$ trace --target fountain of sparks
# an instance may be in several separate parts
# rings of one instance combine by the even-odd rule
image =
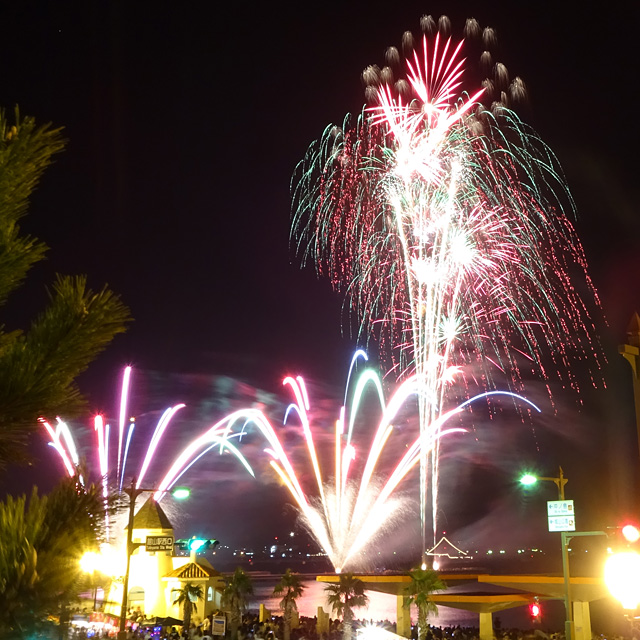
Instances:
[[[394,430],[393,423],[411,400],[420,402],[427,389],[424,376],[413,374],[399,385],[386,403],[380,377],[373,369],[367,368],[358,375],[354,375],[358,361],[368,359],[362,350],[353,356],[347,379],[343,403],[335,423],[333,477],[324,477],[315,441],[310,414],[311,410],[306,386],[302,377],[286,377],[283,383],[295,397],[284,415],[283,426],[295,418],[299,423],[316,484],[309,492],[303,487],[296,469],[300,461],[293,460],[268,418],[259,409],[242,409],[229,414],[191,441],[176,458],[158,485],[154,498],[160,502],[176,484],[204,455],[215,449],[232,452],[251,476],[255,474],[250,464],[231,440],[247,435],[253,426],[268,444],[264,451],[272,468],[288,489],[299,511],[303,523],[324,550],[337,571],[358,563],[365,548],[370,545],[402,516],[402,500],[397,493],[398,487],[419,461],[424,451],[432,451],[439,440],[446,435],[466,430],[447,426],[449,419],[463,412],[475,399],[507,395],[538,411],[537,407],[524,398],[510,392],[496,391],[480,394],[439,415],[425,431],[400,442],[402,453],[389,470],[389,455],[381,464],[381,458]],[[354,437],[364,397],[373,388],[381,414],[376,430],[372,433],[368,453],[360,460],[357,454]],[[59,419],[56,429],[43,423],[70,477],[78,472],[79,460],[74,440],[66,424]],[[97,453],[105,498],[108,494],[110,429],[101,416],[96,416]],[[155,428],[139,471],[137,486],[139,487],[153,459],[161,438],[175,413],[185,405],[177,405],[166,410]],[[117,477],[122,484],[134,426],[132,422],[125,437],[119,438],[122,463]],[[123,385],[129,385],[131,371],[124,370]],[[121,398],[126,399],[129,393],[123,389]],[[127,414],[121,407],[120,416]]]
[[[357,360],[366,357],[364,351],[357,351],[353,359],[348,374],[344,403],[335,422],[333,476],[325,480],[314,438],[310,415],[310,403],[303,377],[286,377],[283,384],[291,390],[295,400],[286,411],[284,425],[296,415],[302,432],[315,481],[311,492],[303,487],[293,461],[268,418],[256,408],[237,411],[221,420],[191,442],[178,457],[162,481],[156,499],[161,500],[187,470],[206,453],[231,437],[245,435],[252,426],[264,437],[268,445],[264,450],[270,461],[270,465],[289,491],[300,513],[302,522],[326,553],[337,572],[357,563],[364,548],[374,542],[401,514],[402,501],[397,495],[398,486],[419,461],[422,451],[433,449],[436,441],[448,434],[466,431],[462,428],[446,427],[447,421],[462,412],[476,399],[502,395],[510,396],[539,412],[537,407],[524,398],[508,392],[487,392],[470,399],[438,416],[427,431],[420,433],[411,442],[403,442],[402,454],[390,471],[380,467],[381,456],[394,429],[393,422],[410,399],[419,398],[426,388],[422,376],[414,374],[400,384],[387,403],[384,398],[381,380],[376,372],[368,368],[355,378],[354,389],[350,393],[350,384]],[[370,386],[375,390],[381,416],[362,465],[356,465],[357,453],[353,443],[353,435],[365,392]]]
[[[437,25],[429,15],[420,21],[424,34],[419,43],[407,32],[403,38],[404,66],[396,48],[388,49],[386,68],[368,67],[363,74],[369,105],[355,121],[347,117],[342,126],[328,126],[320,141],[311,145],[294,178],[292,235],[303,263],[315,259],[319,273],[328,275],[336,289],[344,289],[364,333],[374,334],[388,355],[390,372],[400,380],[419,378],[425,389],[419,396],[420,437],[429,437],[431,445],[420,448],[420,471],[423,560],[426,549],[427,509],[430,501],[433,536],[437,530],[440,431],[450,384],[459,378],[468,390],[473,383],[490,390],[495,375],[506,378],[512,390],[521,392],[525,376],[535,373],[547,379],[553,374],[568,376],[572,387],[578,385],[568,366],[572,356],[593,352],[593,321],[570,274],[579,278],[597,303],[580,243],[563,208],[574,206],[553,153],[508,105],[525,90],[519,77],[510,82],[505,65],[489,63],[494,74],[474,88],[465,83],[466,60],[462,57],[468,42],[481,35],[487,46],[494,33],[468,20],[463,41],[452,40],[448,19],[442,17]],[[484,51],[481,61],[490,61],[490,54]]]

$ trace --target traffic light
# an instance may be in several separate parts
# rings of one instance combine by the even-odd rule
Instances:
[[[637,542],[640,538],[640,530],[633,524],[629,523],[624,525],[621,529],[622,534],[624,539],[629,543],[633,543]]]
[[[615,527],[608,527],[608,531],[607,535],[609,539],[608,546],[608,552],[613,553],[639,548],[638,542],[640,539],[640,528],[634,522],[626,521]]]
[[[219,543],[219,541],[215,539],[205,539],[194,536],[189,539],[180,539],[176,541],[176,544],[180,549],[192,551],[199,553],[215,548]]]
[[[532,622],[539,622],[541,615],[541,606],[536,598],[529,606],[529,611]]]

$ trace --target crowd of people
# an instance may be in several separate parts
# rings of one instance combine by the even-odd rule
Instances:
[[[128,640],[223,640],[221,636],[212,636],[213,614],[201,621],[192,622],[189,629],[176,626],[158,627],[139,625],[136,629],[128,631]],[[237,640],[284,640],[284,619],[280,616],[273,616],[268,620],[260,622],[258,614],[247,613],[243,617],[243,621],[238,630]],[[317,618],[300,616],[298,627],[291,629],[290,640],[342,640],[342,622],[337,619],[330,620],[328,633],[317,633]],[[501,629],[498,624],[494,631],[495,640],[564,640],[564,634],[560,633],[546,632],[540,629],[521,630],[517,628]],[[427,634],[427,640],[479,640],[479,628],[458,626],[439,627],[430,625]],[[367,626],[381,627],[392,633],[396,633],[396,624],[388,621],[353,620],[354,640],[357,638],[357,630]],[[91,632],[85,628],[78,627],[69,636],[75,640],[91,640],[111,637],[112,633],[105,630]],[[630,640],[622,637],[612,637],[607,639],[602,636],[594,636],[593,640]],[[418,626],[413,624],[411,640],[418,640]],[[225,640],[230,640],[230,630],[228,626]]]
[[[165,627],[161,629],[141,626],[135,630],[129,632],[129,640],[215,640],[211,633],[212,625],[212,615],[197,623],[193,622],[188,630],[175,627]],[[266,621],[260,622],[258,615],[248,614],[243,617],[243,621],[238,630],[238,640],[282,640],[284,636],[284,619],[276,615]],[[330,620],[328,633],[317,633],[317,618],[300,617],[299,625],[291,631],[291,640],[342,640],[342,621],[335,619]],[[426,640],[479,640],[479,628],[458,626],[444,627],[429,626]],[[495,629],[495,640],[563,640],[563,634],[547,633],[540,630],[523,630],[514,628],[506,630]],[[391,632],[396,633],[396,623],[385,621],[354,620],[354,630],[371,625],[381,627]],[[418,627],[415,624],[412,628],[412,640],[418,640]],[[225,637],[229,639],[229,629]]]

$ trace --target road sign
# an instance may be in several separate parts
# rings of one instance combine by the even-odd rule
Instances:
[[[573,500],[557,500],[555,501],[547,501],[548,525],[548,530],[553,532],[570,531],[575,531],[575,513]]]
[[[572,516],[548,516],[548,530],[551,532],[575,531],[575,518],[572,514]]]
[[[173,551],[174,541],[173,536],[147,536],[145,544],[146,550],[147,552],[164,551]]]
[[[557,500],[555,501],[547,501],[547,512],[548,516],[572,516],[575,514],[574,507],[574,500]]]

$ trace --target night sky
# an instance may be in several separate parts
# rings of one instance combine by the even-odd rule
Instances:
[[[496,535],[493,523],[516,519],[525,531],[536,510],[513,486],[514,474],[525,464],[536,464],[540,473],[550,476],[561,463],[571,481],[566,492],[586,506],[579,527],[599,526],[605,504],[611,511],[631,509],[637,484],[630,389],[617,351],[632,312],[640,306],[637,240],[640,236],[638,169],[639,127],[635,113],[638,90],[637,9],[589,11],[584,3],[448,2],[325,2],[321,4],[252,3],[78,2],[4,2],[0,7],[0,105],[64,127],[69,146],[45,175],[22,227],[50,245],[47,261],[34,268],[28,283],[2,311],[7,329],[22,327],[46,304],[45,288],[55,273],[86,274],[95,290],[106,283],[128,304],[135,320],[126,335],[120,336],[79,381],[93,409],[115,418],[118,377],[124,364],[135,366],[132,408],[145,432],[171,402],[188,402],[159,461],[160,468],[188,438],[220,419],[222,410],[265,399],[277,424],[282,407],[281,379],[288,373],[306,374],[319,405],[319,423],[329,425],[334,420],[351,353],[357,347],[342,300],[310,267],[302,270],[289,244],[291,175],[306,149],[330,122],[340,123],[347,112],[358,112],[365,101],[359,73],[369,64],[383,64],[385,47],[398,44],[405,29],[418,34],[420,15],[449,15],[458,36],[468,16],[497,29],[501,61],[529,87],[529,104],[519,113],[557,154],[578,207],[577,225],[609,325],[600,334],[609,363],[602,373],[608,388],[587,389],[579,400],[555,388],[555,411],[546,400],[545,416],[535,424],[507,424],[507,417],[477,428],[467,441],[457,440],[443,459],[444,520],[463,539]],[[204,530],[229,542],[245,543],[294,525],[295,516],[281,487],[239,477],[230,462],[210,459],[193,478],[195,507],[182,507],[181,534]],[[61,472],[51,450],[34,437],[35,465],[0,478],[0,491],[24,490],[33,482],[50,486]],[[91,462],[89,417],[75,426]],[[536,400],[545,396],[541,384],[533,382],[528,391]],[[247,442],[248,450],[259,449],[256,440]]]

